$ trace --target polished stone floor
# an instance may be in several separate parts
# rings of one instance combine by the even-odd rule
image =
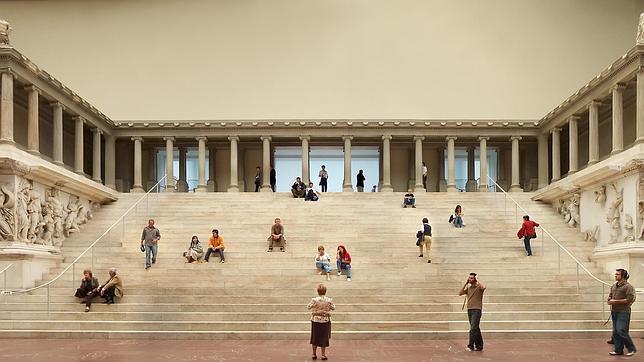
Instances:
[[[231,341],[137,340],[88,340],[84,341],[61,339],[40,340],[34,339],[0,339],[0,362],[16,361],[29,362],[33,361],[56,362],[91,361],[108,361],[113,362],[130,361],[135,362],[158,361],[311,361],[311,351],[307,341],[271,341],[235,340]],[[638,338],[634,343],[643,351],[632,357],[609,357],[610,346],[605,343],[605,339],[571,339],[555,340],[539,339],[527,341],[517,339],[507,340],[487,340],[484,352],[469,352],[464,349],[465,341],[437,340],[416,341],[412,340],[393,341],[333,340],[327,354],[329,361],[516,361],[522,362],[537,361],[644,361],[644,339]]]

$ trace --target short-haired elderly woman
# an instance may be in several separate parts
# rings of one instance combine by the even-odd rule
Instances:
[[[318,297],[313,297],[307,307],[311,312],[311,332],[310,343],[312,346],[312,358],[317,360],[317,347],[321,347],[321,360],[327,360],[326,349],[329,345],[329,341],[331,336],[331,322],[330,315],[331,311],[335,310],[335,306],[332,301],[332,299],[326,296],[327,289],[324,284],[319,284],[317,288]]]

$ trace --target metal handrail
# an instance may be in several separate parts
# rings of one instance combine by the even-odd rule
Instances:
[[[611,284],[601,280],[594,275],[566,248],[545,228],[541,227],[541,230],[547,234],[554,242],[558,246],[560,250],[562,250],[576,263],[578,268],[581,267],[590,277],[599,282],[604,286],[611,286]],[[495,184],[500,191],[508,198],[520,209],[527,215],[530,214],[515,200],[500,186],[490,177],[488,176],[489,180]]]
[[[12,263],[10,264],[2,270],[0,272],[3,276],[3,290],[6,289],[6,271],[11,268],[14,264]]]
[[[74,267],[76,263],[102,239],[106,235],[120,222],[124,222],[126,215],[140,203],[145,197],[149,197],[149,195],[153,189],[157,188],[162,181],[167,177],[164,176],[153,186],[131,206],[104,232],[77,257],[60,273],[50,281],[41,285],[31,288],[13,291],[10,291],[9,294],[16,294],[25,293],[40,289],[45,287],[49,287],[53,283],[65,274],[70,268]],[[48,290],[48,301],[49,299],[49,288]],[[48,302],[48,308],[49,306],[49,300]]]

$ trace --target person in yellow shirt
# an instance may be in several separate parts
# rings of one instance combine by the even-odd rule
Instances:
[[[225,249],[224,244],[224,238],[219,235],[219,231],[216,229],[212,229],[212,235],[209,239],[209,246],[204,259],[207,262],[209,262],[210,255],[213,253],[218,253],[221,261],[221,263],[225,263],[224,250]]]

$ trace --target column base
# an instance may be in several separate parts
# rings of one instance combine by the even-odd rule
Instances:
[[[195,188],[195,192],[207,192],[208,190],[207,191],[207,186],[205,185],[198,185],[196,189]]]
[[[379,192],[393,192],[393,187],[390,185],[382,185],[379,190],[381,191]]]
[[[447,190],[447,183],[445,179],[441,179],[440,181],[439,179],[439,187],[438,191],[441,192],[446,192]]]
[[[105,186],[111,189],[116,190],[116,185],[114,184],[105,184]]]
[[[145,193],[145,191],[141,185],[134,185],[132,189],[130,189],[130,192],[133,193]]]
[[[560,180],[560,178],[553,178],[551,179],[551,183],[552,183],[556,182]]]
[[[623,149],[615,149],[611,151],[610,155],[615,155],[620,153],[623,152]]]
[[[227,192],[238,192],[240,191],[238,185],[230,185],[227,190]]]
[[[28,150],[27,152],[35,156],[41,157],[39,156],[41,156],[41,152],[40,154],[39,150]]]
[[[209,192],[215,192],[217,190],[217,186],[215,181],[211,179],[207,182],[207,186],[206,187]]]
[[[98,183],[102,183],[102,179],[100,178],[92,178],[92,180]]]
[[[569,170],[567,174],[570,175],[571,175],[577,172],[579,170]]]
[[[488,185],[486,184],[479,184],[478,188],[478,192],[486,192],[490,191],[488,189]]]
[[[426,192],[426,191],[422,184],[418,185],[414,185],[414,192],[417,193]]]
[[[64,162],[60,161],[53,161],[53,164],[63,167],[64,167]]]
[[[14,145],[17,143],[12,139],[0,139],[0,144],[7,144]]]
[[[456,192],[458,192],[458,188],[457,190],[456,185],[447,185],[446,187],[446,191],[451,193]]]
[[[509,192],[523,192],[523,190],[520,185],[511,185]]]
[[[350,184],[348,185],[343,185],[343,192],[352,192],[354,191],[352,185]]]
[[[469,192],[473,192],[477,191],[477,182],[474,180],[468,180],[466,183],[466,191]]]
[[[272,192],[272,189],[270,185],[262,185],[260,189],[260,192]]]
[[[165,192],[170,193],[176,192],[175,191],[174,186],[172,185],[166,185]]]
[[[177,183],[177,191],[180,192],[187,192],[189,191],[189,187],[187,182],[183,180],[178,180]]]

